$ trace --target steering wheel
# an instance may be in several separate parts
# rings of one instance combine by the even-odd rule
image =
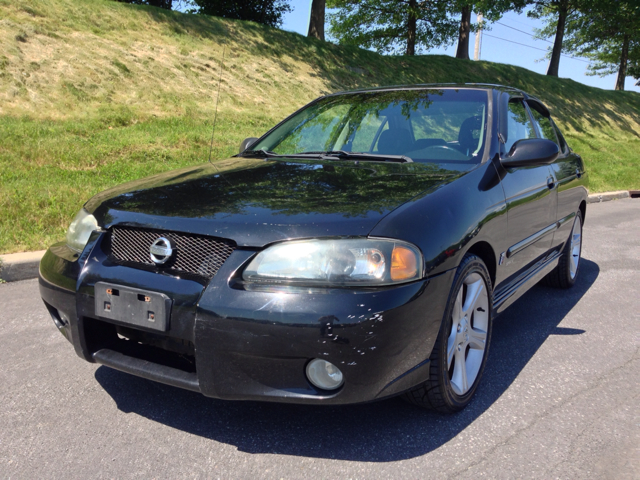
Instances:
[[[427,149],[444,149],[458,152],[458,150],[447,145],[435,145],[427,147]]]

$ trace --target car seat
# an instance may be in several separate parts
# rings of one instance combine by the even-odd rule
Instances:
[[[480,116],[474,116],[465,119],[461,125],[459,132],[458,139],[461,152],[468,156],[470,156],[473,152],[477,150],[480,139],[481,126],[481,120]]]

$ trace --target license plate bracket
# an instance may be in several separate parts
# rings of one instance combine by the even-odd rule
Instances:
[[[171,299],[165,294],[104,282],[96,282],[95,287],[95,310],[96,316],[154,330],[167,331],[169,326],[169,321],[172,303]]]

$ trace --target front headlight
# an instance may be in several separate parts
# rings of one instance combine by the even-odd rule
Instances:
[[[66,244],[72,249],[78,252],[82,252],[87,243],[92,232],[98,229],[98,223],[94,216],[90,214],[83,208],[78,213],[70,225],[66,234]]]
[[[243,272],[243,279],[248,282],[276,284],[345,286],[380,286],[406,282],[422,278],[423,270],[422,256],[417,247],[403,241],[383,239],[335,239],[331,240],[309,240],[285,242],[271,246],[258,254]]]

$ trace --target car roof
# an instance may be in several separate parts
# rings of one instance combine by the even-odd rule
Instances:
[[[536,102],[543,107],[547,115],[551,113],[548,108],[539,98],[528,94],[522,90],[517,88],[498,84],[474,83],[434,83],[432,84],[418,84],[402,85],[386,86],[358,89],[347,91],[341,91],[326,95],[319,98],[323,98],[348,94],[361,93],[369,93],[389,91],[415,90],[424,89],[445,88],[470,89],[496,90],[507,94],[511,97],[521,97],[527,100],[531,100]]]
[[[412,90],[421,89],[446,88],[498,90],[509,94],[522,96],[525,98],[534,98],[523,91],[514,87],[496,84],[478,83],[434,83],[430,84],[416,84],[402,85],[386,86],[367,88],[336,92],[325,96],[330,96],[357,93],[379,92],[388,91]]]

